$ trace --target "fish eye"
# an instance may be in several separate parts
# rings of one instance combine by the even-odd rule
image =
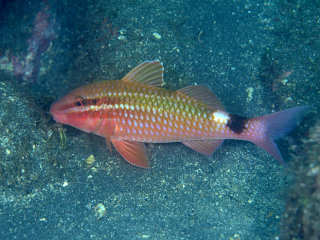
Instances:
[[[74,105],[76,106],[80,106],[78,107],[83,106],[85,105],[85,103],[84,98],[80,96],[76,97],[74,99]]]

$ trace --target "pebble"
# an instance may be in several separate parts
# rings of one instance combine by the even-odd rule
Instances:
[[[155,37],[157,39],[161,39],[161,35],[159,33],[155,32],[152,34],[154,38]]]
[[[105,208],[104,204],[100,203],[98,204],[94,207],[95,216],[97,217],[98,221],[99,220],[106,215],[106,206]]]
[[[91,155],[85,160],[88,165],[90,165],[94,163],[95,162],[95,158],[94,155]]]

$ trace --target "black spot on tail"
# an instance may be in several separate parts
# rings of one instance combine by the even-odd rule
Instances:
[[[231,114],[229,114],[230,119],[229,120],[226,125],[234,132],[239,134],[245,131],[246,129],[245,124],[247,123],[248,119],[248,118],[237,115]]]

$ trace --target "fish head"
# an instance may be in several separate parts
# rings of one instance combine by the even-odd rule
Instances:
[[[50,113],[55,121],[64,124],[69,125],[76,128],[86,132],[95,132],[99,127],[101,123],[101,115],[99,110],[98,112],[98,103],[96,99],[98,89],[93,84],[89,84],[75,89],[63,97],[52,104],[50,109]]]

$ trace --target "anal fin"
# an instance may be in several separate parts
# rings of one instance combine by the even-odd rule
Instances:
[[[215,151],[221,146],[224,141],[224,139],[211,139],[209,140],[199,140],[187,141],[183,141],[182,143],[192,149],[206,156],[212,156],[214,152]]]
[[[130,163],[136,166],[144,168],[150,168],[150,164],[148,158],[146,154],[146,149],[144,144],[140,142],[136,142],[123,140],[111,139],[112,142],[117,151],[121,154],[122,157]]]

